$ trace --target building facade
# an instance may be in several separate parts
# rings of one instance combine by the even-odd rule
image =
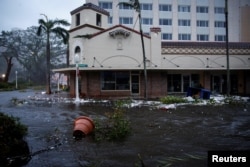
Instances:
[[[71,27],[69,31],[70,35],[69,45],[70,61],[71,67],[53,70],[57,72],[65,73],[70,75],[70,95],[75,96],[76,75],[79,79],[79,91],[82,97],[143,97],[145,92],[143,59],[141,39],[139,31],[128,26],[119,24],[112,26],[108,25],[109,12],[91,3],[87,3],[72,11],[71,10],[72,22]],[[147,82],[147,95],[152,98],[166,96],[171,93],[183,93],[187,91],[188,87],[203,87],[215,93],[226,93],[227,87],[227,75],[226,46],[225,42],[209,41],[204,42],[194,41],[168,41],[162,40],[162,27],[152,27],[149,29],[149,33],[143,35],[146,56]],[[230,66],[230,90],[232,94],[250,94],[250,43],[246,42],[229,42]]]
[[[142,15],[143,32],[150,35],[150,27],[160,27],[162,31],[162,40],[171,41],[225,41],[226,32],[225,31],[225,0],[140,0]],[[234,42],[250,42],[250,22],[249,18],[250,12],[250,0],[228,0],[229,35],[229,41]],[[108,11],[110,14],[108,18],[108,23],[110,27],[115,25],[122,24],[131,28],[138,27],[138,20],[137,15],[134,10],[125,6],[116,6],[120,2],[129,2],[129,0],[86,0],[86,2],[93,3]]]

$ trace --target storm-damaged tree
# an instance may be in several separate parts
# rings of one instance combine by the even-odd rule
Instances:
[[[57,19],[53,20],[48,19],[47,15],[41,14],[45,17],[45,21],[44,19],[40,19],[38,20],[39,26],[37,31],[37,35],[39,36],[44,32],[46,35],[46,74],[46,93],[49,94],[51,93],[50,80],[50,41],[50,36],[51,34],[55,34],[59,36],[63,39],[63,43],[66,44],[68,43],[69,35],[67,30],[60,26],[69,26],[70,24],[65,20],[61,20]]]
[[[143,33],[142,27],[141,12],[140,4],[139,0],[131,0],[128,2],[120,2],[119,1],[118,6],[121,5],[127,6],[132,8],[137,12],[138,12],[139,23],[140,33],[142,45],[143,58],[144,74],[144,98],[146,101],[147,97],[147,78],[146,61],[145,48],[144,44]]]
[[[4,59],[6,64],[5,77],[3,78],[3,82],[8,82],[12,67],[13,67],[13,58],[18,57],[18,51],[19,43],[21,39],[20,35],[19,37],[20,31],[18,30],[14,30],[9,32],[7,31],[2,31],[0,41],[0,57]]]

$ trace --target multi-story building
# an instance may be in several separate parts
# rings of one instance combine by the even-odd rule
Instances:
[[[216,93],[226,93],[227,87],[227,62],[225,38],[225,24],[224,14],[216,14],[211,11],[224,11],[224,0],[158,0],[160,1],[147,0],[141,1],[143,18],[152,18],[152,25],[144,25],[144,32],[148,32],[143,35],[145,47],[147,78],[147,90],[145,88],[145,81],[142,46],[140,34],[137,28],[136,21],[137,13],[130,9],[122,9],[116,10],[118,1],[103,0],[99,2],[95,1],[98,6],[91,3],[87,3],[71,11],[72,20],[71,22],[69,46],[70,61],[71,67],[68,68],[53,70],[59,72],[68,73],[70,76],[70,94],[75,96],[76,80],[79,76],[80,92],[82,96],[131,96],[142,97],[146,90],[149,97],[159,97],[168,95],[170,93],[182,93],[187,91],[188,87],[197,87],[201,86]],[[229,14],[230,25],[229,30],[230,37],[229,48],[230,82],[230,93],[239,94],[250,94],[250,42],[239,42],[242,41],[249,41],[249,30],[244,29],[241,25],[249,26],[249,22],[241,23],[244,19],[247,20],[248,6],[244,6],[250,1],[237,1],[229,0],[230,12],[233,6],[237,6],[235,15]],[[171,19],[171,25],[166,26],[157,23],[161,22],[164,25],[166,20],[160,21],[166,18]],[[152,11],[145,11],[147,5],[142,4],[151,4]],[[130,24],[125,24],[127,20],[123,15],[130,15],[132,19],[128,19]],[[113,10],[107,11],[99,6],[107,8],[111,5]],[[170,34],[171,39],[165,40],[165,34]],[[245,38],[240,33],[245,33]],[[75,68],[79,62],[79,68]],[[240,10],[238,6],[243,6]],[[116,19],[118,24],[114,24]],[[160,11],[164,9],[169,11]]]
[[[226,37],[225,26],[225,0],[139,0],[141,7],[143,29],[143,33],[150,34],[150,27],[160,27],[162,32],[162,40],[171,41],[225,41]],[[228,0],[229,36],[229,42],[243,42],[250,41],[250,22],[249,18],[250,14],[250,0]],[[92,3],[101,7],[109,12],[108,22],[109,26],[122,24],[133,29],[138,27],[138,16],[133,9],[122,5],[118,6],[116,5],[120,2],[129,2],[129,0],[86,0],[86,2]]]

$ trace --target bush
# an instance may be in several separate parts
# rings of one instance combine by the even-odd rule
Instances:
[[[27,133],[27,127],[23,125],[20,123],[18,118],[15,118],[11,116],[8,116],[2,113],[0,113],[0,161],[0,166],[5,166],[7,162],[7,158],[10,157],[20,156],[25,155],[29,155],[29,149],[27,144],[23,139],[23,138]]]
[[[124,112],[126,112],[122,109],[123,103],[124,102],[119,101],[115,103],[115,107],[112,109],[115,110],[111,113],[108,113],[107,116],[107,120],[103,120],[105,121],[103,122],[100,120],[94,120],[95,124],[94,139],[96,141],[108,140],[109,141],[120,141],[125,139],[131,132],[131,128],[129,120],[125,118]]]
[[[180,97],[174,96],[167,96],[160,99],[160,101],[164,104],[170,104],[179,103],[183,103],[187,102],[187,100]]]

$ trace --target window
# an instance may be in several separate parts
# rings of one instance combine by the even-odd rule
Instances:
[[[168,84],[168,91],[171,92],[181,92],[181,74],[170,74],[167,76]]]
[[[209,40],[209,36],[207,35],[202,34],[198,34],[197,36],[197,40],[200,41],[208,41]]]
[[[131,17],[120,17],[119,20],[119,24],[133,24],[133,18]]]
[[[226,36],[224,35],[215,35],[215,41],[226,41]]]
[[[164,4],[159,4],[159,11],[172,11],[172,5]]]
[[[226,27],[225,22],[226,21],[215,21],[215,27],[222,27],[222,28]]]
[[[117,72],[109,71],[105,71],[101,73],[101,89],[104,90],[130,90],[130,73],[128,72]]]
[[[114,17],[110,16],[108,18],[108,24],[113,24],[113,18]]]
[[[196,12],[199,13],[208,13],[208,7],[198,6],[196,8]]]
[[[179,5],[178,8],[178,12],[190,12],[190,6],[186,5]]]
[[[142,24],[147,25],[152,25],[153,21],[153,19],[151,18],[142,18]]]
[[[121,4],[119,5],[119,9],[128,10],[132,10],[132,7],[127,5]]]
[[[170,33],[162,33],[162,40],[172,40],[172,34]]]
[[[141,10],[152,10],[152,4],[142,3],[140,4]]]
[[[99,2],[99,7],[100,7],[104,9],[112,9],[112,2]]]
[[[223,7],[215,7],[214,10],[215,14],[224,14],[225,12],[225,8]]]
[[[187,91],[187,88],[191,86],[192,87],[200,87],[200,78],[199,74],[190,74],[186,75],[176,74],[168,74],[167,76],[168,88],[168,92],[176,92]]]
[[[100,26],[101,28],[101,15],[97,13],[96,16],[96,26]]]
[[[181,26],[190,26],[190,20],[184,20],[180,19],[179,21],[178,19],[178,25]]]
[[[168,25],[168,26],[172,25],[172,19],[159,19],[159,25]]]
[[[205,20],[197,20],[197,27],[209,27],[209,22]]]
[[[79,26],[80,24],[80,13],[76,14],[76,26]]]
[[[178,34],[178,40],[191,40],[191,34]]]

